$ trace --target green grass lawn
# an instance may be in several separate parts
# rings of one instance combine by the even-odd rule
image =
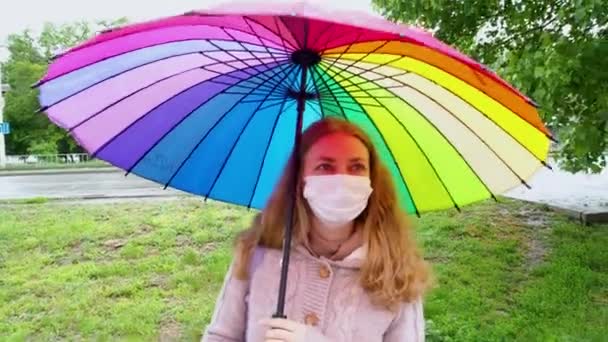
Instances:
[[[184,199],[177,201],[161,201],[74,205],[40,201],[0,206],[0,340],[18,341],[27,340],[197,340],[211,316],[215,299],[231,256],[231,241],[237,231],[246,227],[254,212],[225,205]],[[417,236],[436,272],[438,284],[426,301],[427,341],[605,341],[608,331],[608,226],[582,227],[542,207],[517,202],[503,201],[467,207],[463,213],[449,212],[429,214],[416,221]]]

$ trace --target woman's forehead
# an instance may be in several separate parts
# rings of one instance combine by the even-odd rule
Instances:
[[[346,133],[332,133],[321,138],[312,145],[308,153],[309,157],[317,159],[322,158],[329,158],[336,159],[349,158],[347,159],[358,158],[368,160],[369,152],[366,147],[358,138]]]

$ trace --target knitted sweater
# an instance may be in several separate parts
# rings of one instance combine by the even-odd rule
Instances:
[[[323,339],[321,335],[328,341],[336,342],[349,341],[383,341],[387,342],[424,341],[424,324],[422,304],[420,300],[412,303],[403,303],[398,311],[394,312],[372,305],[369,297],[358,283],[357,278],[360,266],[365,257],[365,250],[361,247],[342,261],[332,261],[322,257],[318,258],[311,255],[305,247],[301,246],[293,249],[290,260],[285,312],[289,319],[312,326],[312,333],[306,342],[315,342]],[[275,309],[279,283],[282,253],[278,250],[262,249],[263,257],[253,271],[249,280],[242,281],[232,276],[232,265],[228,272],[222,289],[217,301],[213,317],[202,338],[202,342],[235,341],[262,342],[267,328],[257,323],[262,319],[271,317]]]

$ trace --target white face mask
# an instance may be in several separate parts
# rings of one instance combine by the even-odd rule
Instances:
[[[371,182],[368,177],[339,174],[333,175],[311,176],[305,177],[304,196],[315,215],[327,228],[338,228],[352,221],[360,215],[367,206],[368,200],[372,192]]]

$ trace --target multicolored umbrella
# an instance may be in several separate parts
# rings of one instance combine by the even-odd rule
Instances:
[[[255,208],[263,208],[302,129],[323,117],[338,116],[359,125],[370,135],[393,176],[403,207],[411,213],[457,207],[494,196],[523,183],[546,162],[551,136],[539,118],[535,104],[488,69],[421,30],[389,23],[379,18],[350,12],[328,12],[302,4],[266,3],[259,5],[242,5],[189,13],[107,31],[55,58],[39,85],[41,106],[53,122],[68,130],[90,154],[139,176],[197,195]]]

